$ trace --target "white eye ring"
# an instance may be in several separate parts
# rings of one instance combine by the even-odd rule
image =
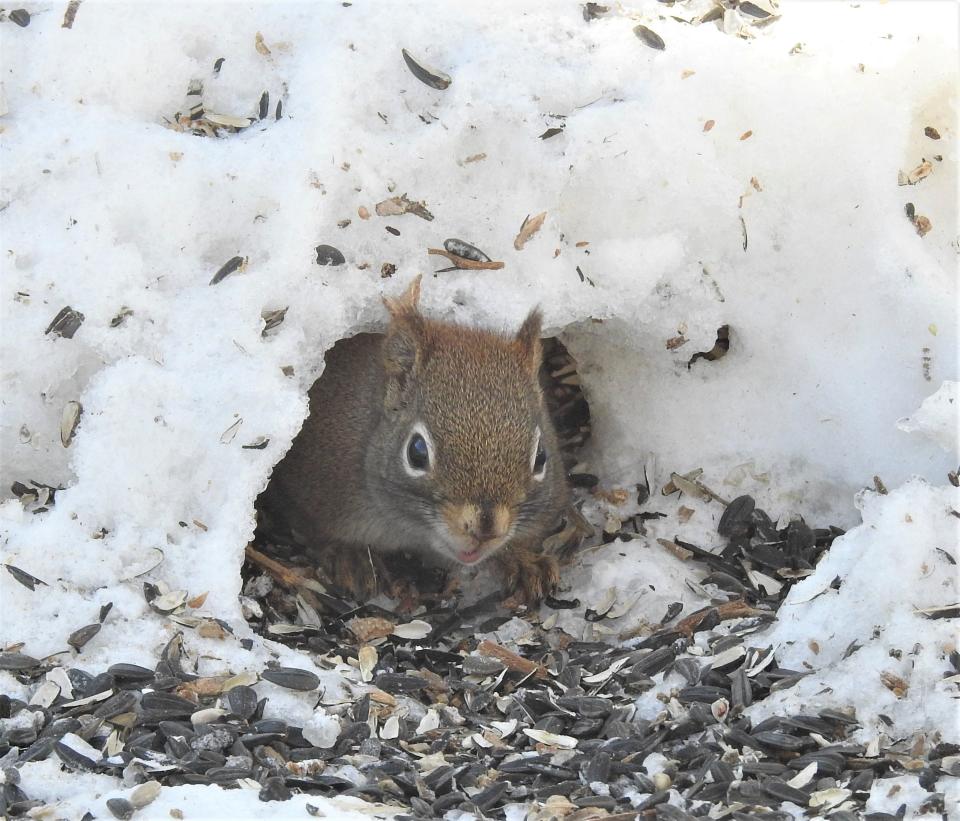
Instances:
[[[404,469],[409,476],[418,478],[427,475],[434,462],[434,446],[433,441],[425,425],[417,421],[412,428],[410,433],[404,442],[401,455]],[[414,464],[414,460],[422,462],[423,454],[419,447],[414,447],[417,439],[426,447],[426,462],[422,464]]]
[[[542,434],[541,430],[538,426],[535,431],[532,450],[530,460],[530,467],[532,478],[536,481],[543,481],[546,474],[546,460],[537,472],[536,465],[537,457],[541,447],[541,442]]]

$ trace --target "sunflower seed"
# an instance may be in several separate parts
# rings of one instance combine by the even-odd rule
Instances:
[[[780,801],[791,802],[801,807],[806,807],[809,799],[809,795],[801,790],[790,785],[786,782],[777,778],[770,778],[763,781],[761,786],[766,793],[772,797]]]
[[[31,14],[26,10],[21,8],[10,11],[8,15],[9,19],[21,27],[27,27],[31,20]]]
[[[665,43],[662,38],[648,27],[638,23],[633,30],[634,34],[643,42],[650,47],[657,50],[665,50]]]
[[[427,681],[419,676],[390,673],[382,673],[373,680],[374,686],[392,695],[403,694],[417,692],[423,689],[427,686]]]
[[[262,678],[284,688],[302,691],[310,691],[316,689],[320,683],[319,677],[312,672],[298,668],[284,667],[279,667],[272,669],[266,669],[261,674]]]
[[[68,645],[78,652],[95,636],[100,632],[102,625],[99,623],[94,623],[82,627],[70,634],[67,640]]]
[[[227,702],[230,709],[234,714],[248,721],[257,709],[258,701],[257,693],[249,686],[241,685],[230,689],[227,693]]]
[[[315,247],[316,257],[316,264],[323,266],[339,266],[345,264],[345,257],[339,250],[334,247],[329,245],[322,244]]]
[[[443,245],[446,251],[457,256],[467,259],[479,262],[489,262],[492,260],[485,253],[471,244],[459,239],[453,238],[444,240]]]
[[[122,821],[126,821],[132,817],[137,808],[129,801],[123,798],[111,798],[106,801],[106,805],[114,817]]]
[[[41,663],[40,661],[27,655],[16,652],[0,652],[0,670],[15,671],[20,671],[32,669],[39,667]]]

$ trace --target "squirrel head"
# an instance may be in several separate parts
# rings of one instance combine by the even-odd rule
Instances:
[[[541,314],[534,309],[513,336],[427,319],[419,312],[420,277],[399,298],[383,299],[391,317],[381,350],[385,377],[383,417],[367,453],[367,482],[389,500],[398,518],[397,527],[428,534],[429,547],[461,564],[474,564],[490,556],[510,540],[539,532],[545,512],[556,510],[565,488],[564,470],[553,426],[543,403],[539,382]]]

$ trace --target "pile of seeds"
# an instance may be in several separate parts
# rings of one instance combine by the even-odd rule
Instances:
[[[573,640],[569,635],[512,617],[487,599],[469,608],[428,611],[405,623],[383,609],[367,607],[323,617],[284,639],[310,653],[319,668],[353,669],[354,695],[328,700],[315,673],[285,666],[204,679],[193,674],[179,634],[164,648],[154,669],[120,663],[96,673],[12,652],[0,653],[0,666],[32,689],[29,703],[0,695],[0,768],[4,770],[3,813],[16,818],[38,805],[20,786],[17,766],[55,755],[66,769],[115,775],[132,790],[127,798],[111,800],[113,815],[128,819],[166,785],[217,784],[225,787],[256,786],[261,800],[285,800],[295,792],[329,796],[350,795],[403,808],[417,817],[438,817],[452,808],[497,818],[511,802],[527,804],[533,818],[695,818],[788,818],[783,802],[843,821],[858,817],[875,780],[910,773],[929,794],[924,808],[942,814],[944,798],[934,787],[943,774],[960,776],[960,747],[906,739],[862,745],[846,740],[858,717],[836,710],[773,717],[756,724],[743,714],[745,708],[798,681],[805,673],[780,667],[771,648],[746,647],[743,640],[772,617],[738,601],[712,606],[663,627],[630,648]],[[260,681],[312,695],[319,719],[302,728],[264,715],[268,700],[257,690]],[[661,673],[676,673],[676,686],[661,698],[663,709],[652,721],[636,717],[636,701]],[[656,752],[661,766],[652,768],[647,758]]]

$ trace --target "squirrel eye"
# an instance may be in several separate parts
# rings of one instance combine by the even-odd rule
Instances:
[[[540,431],[538,428],[537,432],[536,447],[533,458],[531,467],[534,478],[541,481],[545,475],[545,469],[547,454],[542,442]]]
[[[409,466],[416,471],[424,472],[428,469],[430,460],[429,455],[429,448],[424,436],[416,432],[409,439],[406,449],[406,459]]]

